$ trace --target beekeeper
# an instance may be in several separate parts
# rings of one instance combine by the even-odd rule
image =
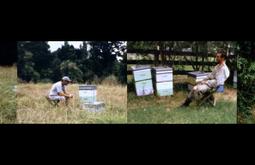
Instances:
[[[198,97],[199,94],[202,94],[214,88],[218,91],[216,92],[223,92],[224,90],[224,82],[226,81],[230,74],[229,70],[226,64],[225,63],[226,54],[225,53],[223,50],[219,50],[216,54],[216,62],[218,63],[214,68],[212,72],[207,76],[207,78],[195,85],[188,95],[186,99],[182,105],[180,106],[183,107],[189,106],[193,99]],[[214,105],[215,104],[215,100],[213,97],[214,101]]]
[[[49,92],[48,97],[49,100],[60,102],[60,101],[64,101],[67,106],[68,104],[68,102],[70,98],[73,98],[73,94],[67,93],[66,91],[66,87],[71,81],[71,79],[69,77],[65,76],[60,80],[62,81],[57,82],[54,84],[52,86]]]

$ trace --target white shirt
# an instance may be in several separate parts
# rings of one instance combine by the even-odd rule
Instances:
[[[57,82],[54,84],[53,85],[50,90],[49,95],[50,96],[58,96],[58,93],[66,91],[65,90],[65,86],[61,84],[63,83],[60,81],[58,82]]]
[[[227,66],[224,61],[224,63],[222,64],[217,64],[214,68],[212,72],[208,75],[208,84],[209,86],[213,86],[215,87],[220,85],[224,85],[224,83],[230,75],[230,74],[229,70]]]

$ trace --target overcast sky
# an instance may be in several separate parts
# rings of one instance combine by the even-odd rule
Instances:
[[[50,51],[52,52],[56,50],[62,46],[63,44],[64,46],[64,41],[49,41],[48,43],[50,46]],[[68,41],[69,44],[74,46],[75,48],[79,48],[82,43],[82,41]]]

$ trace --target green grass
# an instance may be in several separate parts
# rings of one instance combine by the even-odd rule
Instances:
[[[214,107],[207,105],[198,108],[195,103],[191,103],[190,107],[184,108],[179,108],[179,107],[185,98],[187,93],[187,92],[177,91],[174,96],[164,97],[149,96],[141,97],[137,97],[133,92],[129,92],[128,97],[128,123],[153,124],[236,124],[236,118],[237,108],[236,101],[226,99],[222,98],[223,99],[218,100],[216,106]]]
[[[12,66],[14,67],[0,67],[0,94],[1,92],[0,99],[0,123],[7,123],[7,124],[11,123],[15,123],[16,119],[16,97],[14,89],[15,84],[16,86],[17,80],[17,71],[16,67]]]

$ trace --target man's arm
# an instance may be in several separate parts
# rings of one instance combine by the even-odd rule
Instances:
[[[59,92],[58,95],[61,96],[69,97],[73,97],[73,95],[71,94],[69,94],[65,92]]]
[[[216,70],[216,68],[215,66],[211,73],[209,73],[205,79],[204,78],[202,82],[204,82],[204,83],[209,80],[216,79],[215,75],[216,73],[215,74]]]
[[[65,87],[63,90],[64,94],[68,95],[69,97],[73,97],[73,94],[67,93],[65,89]]]
[[[65,88],[59,87],[57,89],[58,92],[57,92],[59,96],[72,97],[73,97],[73,95],[66,93]]]
[[[219,73],[216,77],[217,82],[217,86],[222,85],[224,85],[225,81],[227,80],[230,75],[229,69],[226,67],[222,68],[220,71],[220,75]]]
[[[212,79],[213,75],[212,76],[212,72],[208,74],[206,78],[203,79],[200,83],[204,84],[207,83],[208,80]]]

